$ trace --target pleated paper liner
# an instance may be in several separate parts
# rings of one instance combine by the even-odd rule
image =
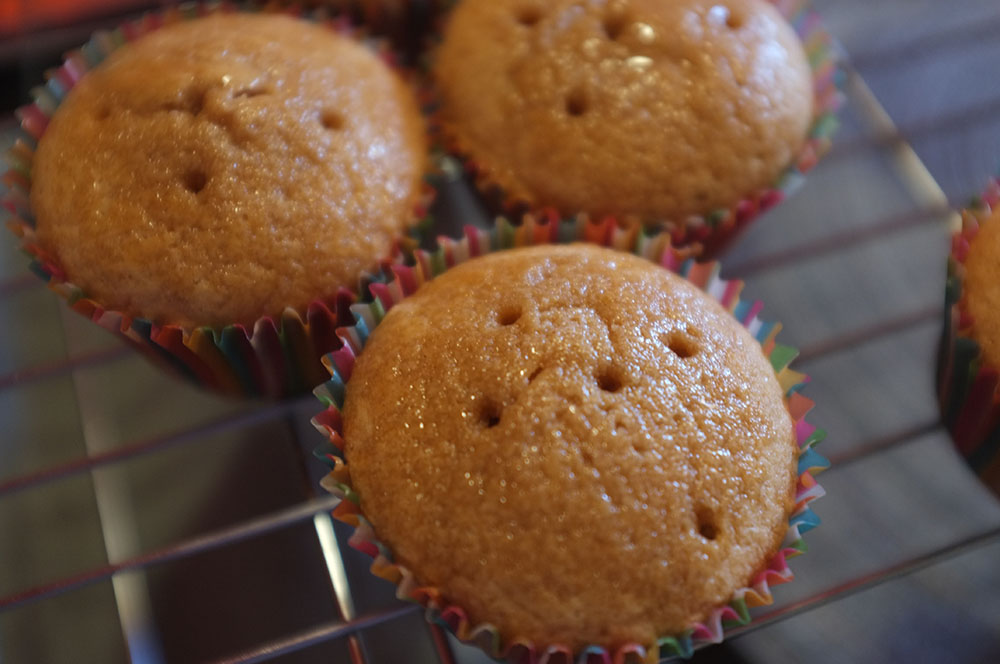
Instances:
[[[47,83],[32,90],[33,102],[16,111],[21,133],[6,156],[11,168],[2,177],[7,190],[2,202],[12,215],[7,225],[21,240],[23,250],[32,257],[31,269],[77,311],[137,349],[157,365],[200,386],[232,396],[278,398],[305,393],[326,377],[319,357],[341,346],[335,329],[351,322],[349,309],[358,283],[345,284],[300,308],[287,308],[279,314],[261,317],[251,325],[233,324],[222,328],[161,325],[105,307],[67,279],[56,258],[45,251],[36,241],[34,219],[29,205],[34,150],[51,117],[70,90],[92,69],[118,48],[166,25],[219,12],[245,11],[286,13],[318,22],[339,33],[361,39],[393,66],[395,57],[385,42],[366,40],[345,18],[331,18],[325,11],[305,12],[300,8],[276,3],[239,7],[231,3],[190,3],[145,15],[110,31],[97,32],[82,48],[67,55],[62,66],[47,73]],[[428,209],[435,192],[426,182],[414,213],[415,235],[429,223]],[[384,256],[372,256],[373,270]],[[396,244],[410,244],[410,238],[400,238]],[[359,274],[361,285],[369,278]]]
[[[366,300],[351,306],[356,324],[338,331],[344,346],[323,359],[332,377],[314,391],[327,408],[312,421],[330,441],[315,452],[332,468],[322,486],[343,499],[334,512],[334,517],[356,528],[350,545],[374,557],[372,573],[397,585],[397,597],[425,606],[428,619],[452,630],[460,640],[480,646],[489,656],[529,664],[655,662],[666,656],[688,657],[701,645],[721,642],[727,628],[748,624],[752,619],[750,608],[773,603],[772,587],[793,579],[786,560],[806,551],[802,535],[820,523],[808,505],[824,492],[813,476],[828,466],[828,462],[812,448],[825,437],[825,432],[807,423],[804,417],[814,404],[799,392],[809,378],[788,368],[797,351],[774,341],[780,325],[759,320],[760,303],[740,300],[742,283],[719,278],[719,264],[684,259],[669,248],[668,237],[625,232],[610,221],[592,223],[582,218],[556,222],[539,222],[530,217],[518,227],[501,218],[492,230],[467,229],[462,240],[442,239],[434,252],[416,251],[405,264],[384,264],[381,275],[371,285]],[[356,357],[361,353],[370,334],[394,305],[449,268],[486,253],[522,246],[586,240],[639,255],[679,274],[716,299],[757,339],[775,371],[795,425],[799,454],[796,500],[782,547],[753,578],[749,585],[736,591],[728,603],[713,610],[709,618],[679,634],[665,634],[654,644],[626,644],[612,651],[594,645],[576,653],[559,644],[538,644],[504,640],[491,624],[472,624],[461,607],[451,604],[440,588],[422,586],[410,570],[393,562],[392,552],[379,540],[360,509],[360,498],[351,486],[349,467],[343,455],[341,410]]]
[[[986,485],[1000,497],[1000,368],[987,364],[972,333],[975,322],[963,302],[964,261],[981,225],[987,222],[1000,205],[1000,178],[990,183],[984,194],[961,213],[961,228],[953,234],[948,266],[948,278],[946,290],[944,326],[938,357],[937,382],[942,418],[951,435],[956,448]]]
[[[825,30],[819,17],[807,0],[768,0],[783,14],[801,39],[812,73],[814,96],[813,118],[805,142],[794,158],[768,188],[750,193],[729,207],[681,219],[617,219],[624,225],[638,222],[654,231],[669,233],[673,246],[690,247],[693,254],[708,260],[721,255],[758,216],[777,205],[795,192],[829,148],[838,125],[837,112],[843,103],[844,70],[838,64],[839,52],[831,35]],[[474,160],[436,112],[433,117],[434,129],[443,151],[459,158],[489,207],[501,211],[510,218],[517,219],[531,211],[537,216],[571,216],[589,211],[553,210],[542,201],[536,204],[521,200],[506,191],[493,175],[489,164]],[[429,100],[434,99],[433,84],[428,84],[431,89],[425,93]]]

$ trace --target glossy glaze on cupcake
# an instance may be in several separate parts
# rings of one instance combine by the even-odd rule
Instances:
[[[447,25],[433,65],[441,123],[449,142],[510,199],[534,208],[553,207],[565,216],[576,212],[683,224],[687,218],[726,208],[773,186],[784,169],[797,160],[813,121],[814,89],[810,67],[796,32],[770,3],[759,0],[657,2],[653,0],[619,0],[582,4],[564,0],[466,0],[458,4]]]
[[[33,161],[31,196],[39,245],[69,280],[104,307],[162,324],[221,327],[231,324],[252,325],[259,317],[280,315],[287,307],[303,311],[311,302],[356,284],[359,274],[389,252],[394,239],[414,221],[427,159],[423,124],[411,92],[386,64],[363,45],[316,24],[279,15],[220,14],[167,26],[115,51],[69,93],[43,134]]]
[[[712,298],[678,276],[642,258],[589,245],[534,247],[490,254],[453,268],[392,308],[371,335],[351,374],[343,410],[344,453],[363,514],[396,562],[464,610],[471,622],[492,624],[505,639],[521,638],[540,645],[559,643],[576,650],[593,643],[610,650],[628,643],[652,644],[663,634],[679,633],[705,618],[762,570],[781,545],[795,501],[797,447],[793,424],[774,370],[755,339]]]

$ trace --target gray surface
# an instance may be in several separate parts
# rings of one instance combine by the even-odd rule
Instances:
[[[835,152],[818,167],[798,194],[756,224],[725,260],[728,276],[747,276],[747,295],[765,301],[765,318],[783,321],[782,342],[801,345],[811,356],[799,366],[814,378],[806,393],[819,403],[810,421],[830,431],[823,452],[840,459],[897,436],[899,444],[843,464],[820,477],[829,494],[815,505],[825,524],[807,537],[812,551],[791,563],[799,579],[776,590],[779,605],[814,595],[1000,525],[1000,505],[971,478],[940,431],[927,426],[935,418],[931,371],[939,321],[931,313],[942,301],[947,216],[941,214],[868,236],[868,230],[927,206],[935,192],[900,167],[897,148],[864,138],[883,131],[859,105],[846,108]],[[0,481],[123,446],[162,441],[152,450],[103,469],[0,496],[0,596],[270,515],[312,499],[320,466],[299,453],[319,440],[307,422],[316,407],[308,400],[286,409],[221,400],[162,376],[136,356],[121,354],[92,366],[0,390]],[[338,623],[341,617],[312,522],[304,521],[263,536],[55,596],[0,615],[0,662],[128,661],[193,662],[230,655],[316,627]],[[978,192],[1000,159],[1000,122],[980,110],[1000,98],[997,41],[981,26],[1000,23],[997,1],[825,0],[817,4],[874,91],[953,202]],[[732,646],[751,661],[770,662],[985,662],[1000,661],[1000,546],[993,544],[737,638]],[[113,338],[64,310],[44,287],[34,285],[0,300],[0,376],[115,347]],[[360,641],[371,663],[438,661],[431,633],[414,612],[364,632]],[[359,616],[396,606],[391,588],[367,574],[367,558],[343,546],[345,529],[338,527],[348,580]],[[346,638],[337,638],[273,662],[349,662]],[[9,239],[0,242],[0,283],[22,274],[26,264]],[[912,321],[872,339],[827,347],[897,317]],[[452,644],[462,663],[487,661],[479,652]],[[203,435],[171,437],[214,422],[224,423]],[[964,113],[974,121],[943,122]]]

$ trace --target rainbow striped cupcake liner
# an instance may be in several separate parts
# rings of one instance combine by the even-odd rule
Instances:
[[[398,598],[419,603],[426,609],[427,619],[450,629],[461,640],[478,646],[493,657],[526,664],[655,662],[666,656],[690,657],[699,646],[722,641],[726,630],[752,622],[750,608],[773,603],[772,587],[793,580],[787,560],[806,551],[803,534],[820,524],[809,503],[825,494],[814,476],[830,464],[813,448],[825,438],[825,432],[804,420],[814,403],[800,393],[809,378],[788,368],[798,351],[774,342],[781,325],[759,320],[760,303],[741,300],[742,282],[721,280],[718,263],[698,263],[671,249],[667,235],[652,236],[624,230],[611,221],[591,222],[582,218],[565,221],[538,222],[530,218],[516,227],[502,217],[492,230],[468,229],[460,240],[441,239],[435,251],[414,251],[404,263],[386,264],[363,301],[350,306],[355,319],[354,325],[338,330],[344,346],[323,358],[331,378],[314,391],[327,408],[313,419],[313,424],[329,441],[315,452],[331,469],[322,486],[343,499],[333,513],[335,518],[356,528],[349,544],[373,557],[372,573],[397,585]],[[747,586],[736,591],[728,603],[713,610],[709,618],[679,634],[664,635],[654,644],[626,644],[612,651],[594,645],[576,652],[562,645],[504,641],[493,624],[473,624],[460,606],[453,605],[439,588],[422,586],[410,570],[394,562],[392,553],[378,538],[360,508],[360,498],[351,484],[349,470],[343,451],[341,411],[356,357],[361,353],[369,336],[394,305],[449,268],[486,253],[523,246],[586,241],[639,255],[679,274],[715,298],[757,339],[770,361],[782,388],[794,423],[799,450],[796,501],[781,548]]]
[[[327,376],[320,362],[321,356],[341,346],[335,329],[352,322],[348,308],[354,299],[355,282],[315,300],[302,309],[287,308],[279,314],[260,318],[251,325],[236,324],[219,328],[164,325],[106,308],[68,280],[57,260],[36,243],[34,219],[29,204],[32,175],[32,160],[37,143],[64,98],[83,76],[118,48],[164,26],[220,12],[280,12],[322,23],[334,31],[361,39],[391,65],[395,66],[394,54],[383,41],[366,39],[344,17],[330,17],[325,11],[305,12],[301,7],[276,4],[241,6],[226,2],[206,3],[198,2],[149,13],[110,31],[97,32],[83,47],[66,55],[63,65],[47,74],[47,83],[32,90],[33,102],[16,110],[21,132],[6,156],[11,168],[1,178],[8,189],[1,203],[12,213],[7,226],[21,239],[22,249],[32,257],[31,269],[77,311],[132,346],[162,368],[200,386],[233,396],[279,398],[305,393]],[[426,182],[415,213],[415,236],[430,223],[428,209],[436,192]],[[414,240],[410,238],[400,238],[396,245],[405,246]],[[359,275],[362,289],[369,277]]]
[[[961,213],[961,228],[953,234],[949,259],[945,304],[944,327],[938,356],[937,385],[942,418],[951,435],[956,448],[986,485],[1000,497],[1000,368],[985,364],[980,347],[971,335],[974,322],[962,299],[965,270],[964,263],[970,246],[982,224],[987,222],[1000,203],[1000,177],[989,184],[984,194]]]
[[[830,149],[833,137],[839,125],[837,114],[844,101],[842,90],[846,77],[840,62],[840,51],[808,0],[768,0],[780,11],[801,39],[811,69],[814,94],[813,118],[805,142],[793,160],[779,175],[771,187],[751,193],[728,208],[721,208],[702,215],[693,215],[684,219],[642,219],[644,226],[669,234],[673,246],[686,248],[689,255],[709,259],[721,255],[755,219],[793,194],[802,185],[807,175]],[[492,208],[501,210],[506,216],[515,219],[527,214],[537,219],[585,215],[586,211],[575,212],[535,206],[508,194],[493,176],[489,165],[472,159],[463,148],[459,139],[450,132],[438,114],[432,116],[441,151],[458,157],[478,190]],[[432,108],[434,99],[433,84],[428,84],[429,89],[425,94]]]

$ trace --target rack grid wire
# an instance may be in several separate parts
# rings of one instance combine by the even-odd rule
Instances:
[[[908,4],[895,0],[876,7],[852,1],[817,3],[847,47],[845,105],[835,146],[797,194],[756,223],[724,260],[724,277],[746,279],[746,293],[765,302],[765,317],[785,323],[779,340],[802,349],[796,367],[813,377],[806,393],[818,403],[811,420],[830,431],[823,450],[834,464],[822,477],[829,494],[815,506],[825,524],[807,537],[812,551],[791,563],[798,580],[776,590],[776,605],[758,610],[753,624],[734,630],[726,645],[700,651],[694,661],[937,661],[1000,662],[1000,504],[964,469],[938,422],[932,381],[935,346],[943,309],[944,265],[953,210],[985,183],[988,169],[955,170],[948,140],[975,152],[998,148],[979,162],[1000,159],[1000,81],[956,75],[963,89],[941,104],[935,65],[999,55],[1000,9],[985,1],[963,0],[959,12],[912,16]],[[335,500],[316,491],[323,469],[310,452],[321,440],[308,421],[321,407],[312,397],[282,403],[230,402],[172,380],[68,310],[28,270],[10,237],[0,249],[0,537],[0,662],[308,662],[473,664],[492,660],[425,622],[418,607],[395,600],[392,588],[367,573],[368,559],[347,546],[348,529],[328,517]],[[483,219],[464,182],[450,181],[436,211],[443,232],[454,235],[462,223]],[[84,25],[1,46],[0,59],[82,41],[96,25]],[[865,37],[868,23],[851,17],[867,11],[905,28],[889,41]],[[893,91],[898,79],[924,72],[934,86],[921,112],[919,90]],[[942,163],[952,185],[947,196],[913,148]],[[878,80],[896,106],[887,113],[864,80]],[[13,138],[13,122],[0,123],[3,147]]]

